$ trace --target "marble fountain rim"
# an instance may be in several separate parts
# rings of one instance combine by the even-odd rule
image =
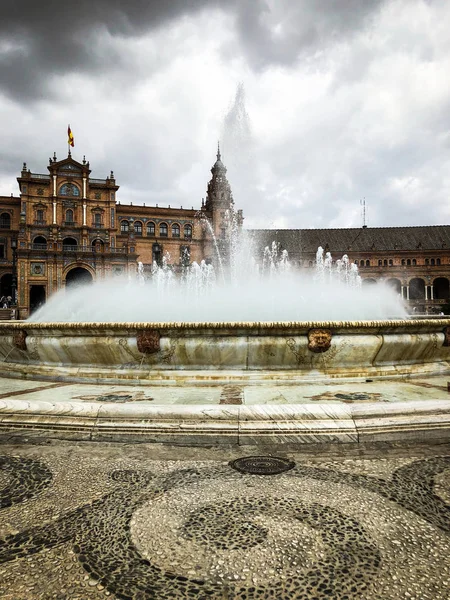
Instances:
[[[436,330],[450,326],[450,317],[439,319],[406,319],[384,320],[332,321],[229,321],[179,322],[175,321],[159,322],[146,321],[136,322],[132,321],[104,322],[60,322],[6,321],[0,324],[0,332],[28,329],[37,331],[54,330],[104,331],[125,330],[131,331],[145,329],[172,330],[192,330],[196,331],[209,330],[279,330],[283,331],[302,330],[306,331],[315,328],[339,330],[359,330],[400,329],[411,330],[418,329],[422,331],[429,329]]]

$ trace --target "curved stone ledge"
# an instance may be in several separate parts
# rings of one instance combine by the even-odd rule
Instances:
[[[144,323],[56,323],[36,324],[30,323],[0,324],[0,374],[14,373],[18,376],[69,377],[73,380],[83,381],[91,378],[109,381],[128,379],[141,380],[167,379],[166,372],[178,372],[172,377],[179,381],[194,379],[194,371],[198,381],[217,378],[232,381],[245,380],[252,371],[252,379],[274,381],[277,373],[281,381],[283,372],[289,372],[289,378],[294,381],[300,376],[304,378],[381,377],[439,373],[450,370],[450,348],[447,344],[447,326],[450,320],[431,320],[407,321],[260,323],[200,323],[194,324]]]
[[[410,329],[419,328],[424,331],[427,327],[437,330],[450,325],[450,318],[443,319],[421,319],[387,320],[341,321],[316,321],[244,322],[73,322],[60,322],[38,323],[30,321],[11,321],[0,323],[0,333],[19,329],[32,330],[69,330],[96,331],[116,331],[120,330],[135,331],[143,329],[176,330],[239,330],[243,329],[256,331],[277,329],[282,330],[299,330],[304,331],[313,328],[322,328],[335,330],[346,329],[361,329],[365,330],[378,329]]]
[[[448,440],[450,431],[450,400],[419,402],[399,402],[391,405],[363,404],[348,405],[312,404],[233,406],[222,407],[207,405],[186,406],[108,405],[100,403],[23,401],[19,400],[0,401],[0,433],[33,437],[106,441],[129,441],[175,443],[190,445],[216,445],[227,444],[238,445],[274,443],[307,444],[341,443],[354,444],[385,442]]]

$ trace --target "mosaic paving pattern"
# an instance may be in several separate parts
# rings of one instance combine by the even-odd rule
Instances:
[[[87,490],[85,503],[66,511],[62,501],[59,517],[43,522],[32,522],[33,506],[45,504],[47,491],[56,484],[51,470],[58,460],[58,449],[42,449],[40,457],[0,456],[2,518],[20,517],[21,529],[0,540],[0,597],[18,600],[44,598],[80,600],[111,597],[126,600],[201,598],[244,600],[270,598],[347,600],[385,598],[407,598],[441,600],[448,599],[450,534],[449,476],[450,456],[415,459],[313,462],[280,460],[292,469],[271,477],[238,473],[225,461],[149,461],[144,452],[139,460],[111,457],[107,462],[86,458],[98,466],[99,491],[95,499]],[[79,449],[75,448],[72,457],[76,477]],[[37,576],[26,590],[29,573]]]

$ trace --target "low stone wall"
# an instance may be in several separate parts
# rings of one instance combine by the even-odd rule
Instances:
[[[417,374],[446,372],[450,365],[450,319],[431,319],[427,320],[346,322],[216,323],[0,323],[0,374],[28,377],[67,378],[80,381],[94,379],[113,381],[131,379],[135,381],[167,378],[172,383],[176,381],[254,381],[316,378],[405,376]]]

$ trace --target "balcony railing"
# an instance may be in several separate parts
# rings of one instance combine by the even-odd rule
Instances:
[[[104,223],[94,223],[96,222],[92,223],[92,228],[100,229],[105,227]]]
[[[46,174],[39,174],[31,173],[31,178],[50,181],[50,175]]]
[[[46,221],[42,220],[34,220],[34,225],[40,226],[44,226],[46,225]]]
[[[109,254],[107,253],[118,254],[126,254],[127,249],[122,247],[110,247],[109,249],[101,248],[97,249],[97,248],[91,246],[69,245],[62,245],[62,253],[85,253],[89,254],[98,253],[102,253]],[[51,245],[49,248],[47,244],[30,243],[28,247],[32,250],[39,250],[37,251],[50,250],[56,252],[61,251]]]
[[[90,183],[105,184],[106,184],[106,180],[105,179],[101,179],[91,178],[89,180]]]
[[[64,226],[71,227],[76,227],[77,225],[78,224],[74,221],[65,221],[64,224]]]

